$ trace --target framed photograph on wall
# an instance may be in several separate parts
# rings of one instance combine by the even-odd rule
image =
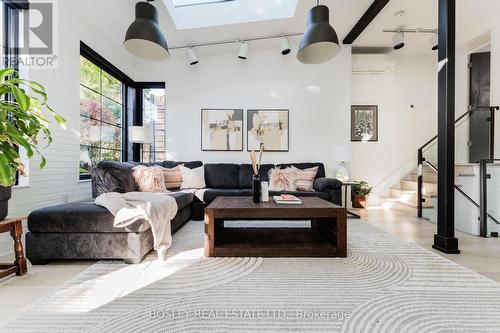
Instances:
[[[262,144],[264,148],[264,151],[273,152],[285,152],[289,151],[289,109],[249,109],[247,112],[247,150],[251,152],[251,149],[259,150]]]
[[[351,105],[351,142],[374,142],[378,141],[378,106],[374,105]]]
[[[201,151],[243,151],[243,109],[201,109]]]

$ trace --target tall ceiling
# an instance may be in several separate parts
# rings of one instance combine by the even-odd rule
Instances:
[[[382,30],[387,29],[392,29],[402,25],[408,28],[437,28],[438,22],[438,0],[391,0],[388,4],[367,28],[354,44],[355,47],[391,47],[393,34],[389,33],[383,33]],[[466,48],[468,43],[487,33],[495,21],[498,20],[497,16],[500,11],[500,0],[456,0],[456,32],[457,46],[460,48]],[[405,48],[395,52],[410,53],[425,53],[432,52],[430,49],[430,35],[424,34],[405,34]],[[404,11],[405,13],[399,20],[393,15],[399,11]]]
[[[160,10],[162,25],[170,45],[174,46],[202,42],[231,39],[242,39],[259,36],[301,32],[305,31],[308,10],[317,3],[313,0],[299,0],[293,17],[281,19],[247,23],[226,25],[195,29],[177,30],[173,23],[169,13],[161,2],[155,2],[155,4]],[[320,3],[326,5],[330,8],[330,21],[335,28],[340,38],[346,36],[349,31],[370,5],[373,0],[324,0]],[[261,0],[265,2],[271,0]]]
[[[238,40],[261,36],[304,32],[308,10],[317,3],[313,0],[299,0],[293,17],[280,19],[200,28],[177,30],[163,1],[157,0],[152,3],[159,9],[161,26],[166,35],[169,46],[189,45],[195,43],[223,40]],[[437,0],[391,0],[389,3],[354,43],[354,47],[392,47],[392,34],[382,32],[383,29],[391,29],[403,24],[408,28],[437,28]],[[137,0],[67,0],[73,1],[82,18],[99,27],[104,26],[101,32],[111,40],[121,42],[129,25],[134,19],[134,7]],[[500,12],[500,0],[459,0],[457,4],[457,46],[484,33],[495,19],[495,13]],[[340,41],[344,38],[374,0],[323,0],[320,2],[330,8],[330,21],[338,33]],[[429,35],[409,34],[406,37],[406,47],[397,52],[409,52],[413,53],[430,52]],[[206,47],[201,51],[211,53],[224,52],[234,45],[224,47]],[[251,44],[251,48],[277,47],[275,41],[265,43],[259,42]],[[393,14],[402,10],[406,13],[397,21]],[[174,56],[178,54],[184,55],[184,50],[172,51]],[[99,7],[100,15],[96,15],[95,7]]]

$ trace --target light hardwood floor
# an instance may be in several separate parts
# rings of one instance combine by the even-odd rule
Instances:
[[[459,240],[459,248],[463,252],[459,255],[447,255],[432,249],[433,237],[437,227],[428,221],[415,218],[415,210],[403,207],[389,209],[373,208],[357,211],[366,222],[408,241],[419,245],[500,283],[500,239],[491,238],[485,239],[457,232]],[[94,263],[92,260],[83,262],[58,262],[42,266],[29,266],[29,272],[26,276],[20,277],[15,276],[0,280],[0,299],[2,303],[2,311],[0,311],[0,322],[10,319],[26,310],[34,302],[45,295],[55,290],[65,282],[78,274]],[[0,258],[0,262],[13,260],[12,257]]]

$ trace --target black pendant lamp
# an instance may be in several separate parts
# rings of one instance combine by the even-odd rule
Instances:
[[[319,5],[319,0],[316,6],[309,10],[308,14],[306,30],[299,45],[299,50],[297,54],[297,59],[301,62],[307,64],[319,64],[332,59],[339,54],[340,50],[341,50],[337,34],[333,28],[329,23],[329,10],[327,6]]]
[[[159,25],[159,18],[157,9],[149,2],[153,0],[149,0],[146,2],[137,2],[135,9],[136,19],[129,27],[127,31],[123,46],[132,54],[142,59],[153,61],[158,61],[167,59],[169,56],[168,46],[164,35]]]

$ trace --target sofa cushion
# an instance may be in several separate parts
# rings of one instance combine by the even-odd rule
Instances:
[[[131,162],[100,161],[92,170],[93,196],[96,197],[101,194],[111,192],[125,193],[139,190],[131,174],[133,167],[138,164]]]
[[[240,166],[235,164],[205,164],[205,180],[207,188],[230,189],[239,189],[239,170]]]
[[[117,228],[113,226],[114,217],[106,208],[95,205],[93,201],[87,202],[78,202],[49,207],[36,210],[31,213],[28,218],[28,228],[30,232],[61,233],[109,233],[132,232],[142,232],[150,228],[149,224],[144,220],[140,220],[124,228]],[[193,202],[193,195],[190,193],[177,192],[169,194],[175,198],[179,211]]]
[[[168,168],[173,168],[179,165],[183,165],[188,168],[192,169],[197,168],[204,165],[203,164],[201,161],[182,162],[178,161],[163,161],[162,164],[163,167]]]
[[[138,165],[152,166],[157,165],[168,168],[172,168],[178,165],[182,164],[189,168],[195,168],[203,165],[202,161],[185,162],[167,161],[151,163],[121,162],[107,161],[101,161],[91,170],[92,186],[92,196],[95,198],[103,193],[114,192],[125,193],[127,192],[138,191],[137,185],[132,176],[132,168]]]
[[[303,170],[315,167],[317,166],[318,168],[315,179],[325,177],[325,168],[323,163],[292,163],[290,164],[280,164],[276,165],[282,168],[286,168],[292,166],[298,169]]]
[[[149,167],[142,165],[140,165],[133,168],[132,175],[140,191],[143,192],[164,193],[167,192],[163,171],[164,168],[160,166],[155,166]]]
[[[241,196],[243,192],[239,189],[225,189],[209,188],[211,189],[207,189],[204,191],[203,198],[204,202],[209,203],[219,196]]]
[[[169,195],[175,198],[178,207],[178,211],[185,207],[189,205],[193,202],[194,198],[194,194],[192,193],[187,192],[183,192],[179,191],[181,192],[170,192]]]
[[[241,164],[239,170],[239,184],[241,189],[252,189],[253,169],[251,164]],[[259,176],[262,181],[269,181],[269,171],[275,166],[272,164],[262,164],[259,171]]]

